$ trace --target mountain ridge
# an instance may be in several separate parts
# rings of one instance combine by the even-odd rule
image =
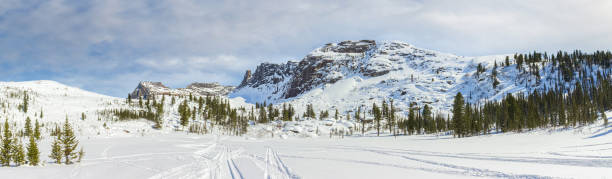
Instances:
[[[316,110],[339,109],[344,112],[354,111],[360,106],[386,100],[394,100],[398,108],[407,109],[412,102],[419,106],[427,104],[435,110],[445,112],[450,110],[453,97],[459,91],[466,96],[466,101],[474,104],[492,100],[502,99],[506,94],[526,93],[535,90],[546,90],[560,77],[554,75],[555,68],[549,64],[532,66],[524,64],[517,68],[515,54],[494,55],[473,57],[461,56],[416,47],[405,42],[395,41],[352,40],[326,44],[315,49],[297,62],[291,61],[284,63],[262,63],[253,71],[247,70],[240,85],[230,93],[228,97],[241,97],[252,103],[290,103],[300,107],[315,103]]]

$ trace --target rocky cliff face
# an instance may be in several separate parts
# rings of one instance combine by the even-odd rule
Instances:
[[[251,91],[255,89],[271,92],[262,100],[288,99],[299,95],[320,85],[328,83],[333,83],[343,78],[339,71],[356,70],[361,71],[370,76],[380,75],[386,73],[370,69],[366,69],[367,67],[360,64],[359,60],[363,58],[376,47],[376,42],[371,40],[363,40],[359,41],[344,41],[337,44],[328,44],[323,47],[316,50],[298,62],[289,62],[282,64],[263,63],[257,67],[252,76],[248,70],[242,83],[237,89],[237,93],[244,91]]]
[[[177,96],[190,94],[198,96],[224,96],[230,93],[235,87],[229,86],[224,86],[217,83],[193,83],[184,88],[173,89],[165,86],[160,82],[148,82],[140,82],[133,92],[129,95],[133,98],[138,98],[142,97],[143,99],[152,98],[156,96],[165,95],[177,95]]]
[[[170,88],[169,88],[165,86],[160,82],[140,82],[138,85],[130,95],[131,97],[136,99],[142,97],[143,99],[147,99],[153,96],[154,95],[170,95]]]
[[[359,41],[345,41],[338,43],[331,43],[315,50],[298,62],[289,62],[282,64],[276,64],[264,63],[258,66],[251,78],[250,72],[248,70],[243,81],[234,94],[245,94],[254,91],[265,91],[262,95],[266,96],[254,101],[286,99],[298,96],[310,90],[325,84],[332,84],[344,78],[348,75],[358,74],[369,77],[377,77],[399,69],[389,63],[404,63],[400,61],[370,61],[369,59],[378,55],[388,53],[379,50],[376,42],[372,40],[361,40]],[[385,47],[394,48],[404,48],[408,44],[385,44]],[[407,53],[402,55],[409,56]]]

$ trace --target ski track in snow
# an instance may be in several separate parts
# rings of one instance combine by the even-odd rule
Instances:
[[[511,178],[554,178],[556,177],[525,174],[517,174],[507,173],[486,169],[470,167],[441,162],[442,160],[427,160],[416,157],[430,157],[453,158],[475,160],[481,160],[503,162],[533,163],[540,164],[565,165],[569,166],[596,167],[612,168],[612,156],[598,156],[576,155],[572,155],[554,152],[547,152],[551,155],[582,158],[580,159],[556,158],[532,157],[515,157],[493,156],[478,154],[460,154],[440,153],[423,151],[400,149],[377,149],[374,147],[366,149],[358,146],[354,147],[348,146],[339,146],[337,147],[326,147],[329,149],[352,150],[369,152],[388,156],[397,157],[417,162],[459,170],[460,172],[445,170],[434,169],[413,167],[393,164],[389,164],[367,161],[328,158],[306,157],[286,155],[285,157],[309,159],[332,160],[345,162],[384,166],[425,171],[450,174],[457,174],[471,176],[488,177]],[[589,145],[591,146],[606,145],[612,143],[603,143],[605,144]]]
[[[483,160],[505,162],[519,162],[526,163],[549,164],[562,165],[573,166],[596,167],[601,167],[612,168],[612,160],[591,159],[587,159],[589,158],[612,158],[612,157],[608,156],[573,156],[574,157],[588,158],[586,159],[578,159],[556,158],[530,157],[506,157],[502,156],[474,155],[470,155],[466,154],[460,155],[443,153],[437,153],[421,151],[410,150],[400,149],[394,149],[398,151],[395,151],[366,149],[362,149],[351,147],[346,147],[342,149],[357,150],[390,154],[414,155],[421,156],[437,157],[454,158],[462,159]],[[553,155],[568,156],[572,156],[572,155],[561,154],[561,153],[550,152],[548,153]]]
[[[250,155],[244,154],[244,148],[239,148],[233,151],[232,147],[226,144],[220,143],[223,139],[219,140],[217,139],[210,143],[197,146],[206,146],[203,148],[192,153],[195,160],[191,163],[174,167],[158,173],[150,178],[152,179],[175,178],[208,178],[213,179],[222,178],[243,179],[248,177],[243,173],[243,169],[257,170],[263,172],[265,178],[301,178],[292,172],[290,168],[285,165],[279,155],[270,148],[268,148],[264,158],[253,154]],[[250,168],[243,168],[244,166],[234,160],[239,158],[246,159],[254,164],[254,167]],[[254,176],[248,176],[249,178]]]
[[[310,157],[290,155],[283,155],[284,157],[302,159],[308,159],[325,160],[352,163],[380,166],[391,167],[403,169],[413,170],[417,170],[435,173],[439,173],[455,175],[482,177],[509,178],[555,178],[557,177],[543,176],[537,175],[515,174],[506,173],[498,171],[463,166],[446,163],[442,162],[438,162],[429,160],[418,159],[407,155],[395,154],[390,152],[378,150],[348,148],[343,149],[362,151],[370,152],[390,156],[397,157],[409,160],[427,164],[435,166],[440,166],[449,169],[445,169],[422,167],[415,167],[403,165],[379,162],[361,160],[351,159],[328,158],[322,157]]]
[[[155,179],[170,178],[205,178],[205,176],[213,176],[209,173],[212,171],[209,167],[210,167],[211,159],[208,159],[207,156],[210,152],[217,147],[218,143],[218,137],[216,139],[210,142],[203,145],[197,145],[200,146],[206,146],[202,149],[193,152],[193,156],[195,160],[194,162],[176,167],[167,170],[157,174],[149,178]],[[218,153],[216,158],[223,153]],[[186,147],[194,147],[193,145]]]
[[[376,150],[371,150],[365,149],[362,151],[367,151],[381,154],[386,155],[400,157],[406,159],[423,163],[445,167],[449,168],[454,169],[462,170],[461,174],[472,176],[490,177],[509,178],[554,178],[547,176],[532,175],[516,174],[510,174],[498,171],[463,166],[446,163],[442,162],[438,162],[429,160],[419,159],[412,157],[408,155],[394,154],[393,153]]]
[[[265,165],[265,171],[264,178],[268,179],[273,178],[300,178],[300,177],[293,173],[290,168],[286,166],[279,156],[272,148],[268,147],[266,148]]]

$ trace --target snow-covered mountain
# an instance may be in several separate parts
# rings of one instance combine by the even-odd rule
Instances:
[[[151,96],[160,95],[172,95],[183,96],[191,94],[193,95],[208,96],[224,96],[230,93],[234,88],[233,86],[225,86],[215,82],[213,83],[197,83],[197,82],[189,84],[186,88],[182,88],[174,89],[167,87],[160,82],[150,82],[146,81],[144,82],[140,82],[138,85],[130,95],[132,98],[136,98],[143,97],[144,100]]]
[[[515,64],[495,68],[496,77],[492,76],[495,63],[502,64],[507,56],[512,62],[514,54],[476,57],[466,57],[419,48],[407,43],[395,41],[381,42],[370,40],[361,40],[327,44],[314,50],[298,62],[290,61],[282,64],[264,63],[260,64],[253,73],[248,69],[242,82],[229,96],[245,98],[250,103],[260,102],[277,103],[289,102],[298,107],[313,103],[316,110],[338,109],[342,111],[351,111],[362,105],[370,105],[374,102],[392,99],[397,107],[405,109],[413,102],[420,106],[428,104],[436,110],[443,112],[449,112],[454,95],[460,92],[466,97],[466,101],[473,103],[499,99],[508,93],[528,92],[537,89],[545,89],[558,77],[550,72],[550,67],[540,66],[540,78],[528,74],[530,67],[525,65],[522,72],[518,71]],[[478,73],[478,64],[485,68]],[[494,87],[495,80],[500,83]]]
[[[162,115],[163,125],[162,129],[153,129],[154,123],[143,119],[120,120],[112,114],[104,115],[105,110],[127,110],[145,112],[146,108],[135,102],[130,104],[126,99],[101,95],[51,81],[29,81],[24,82],[0,82],[0,116],[7,120],[15,134],[20,133],[27,117],[42,124],[42,139],[37,143],[40,148],[41,166],[0,167],[0,173],[7,178],[109,178],[198,178],[210,176],[217,178],[234,178],[238,176],[245,178],[352,178],[368,177],[401,178],[407,174],[420,176],[424,178],[490,177],[515,178],[604,178],[609,176],[612,129],[601,120],[589,125],[577,127],[555,127],[531,130],[521,133],[512,132],[491,134],[466,138],[454,138],[446,132],[431,134],[389,137],[390,133],[386,130],[379,138],[371,122],[365,126],[369,129],[364,133],[353,129],[362,123],[354,120],[328,118],[324,119],[314,119],[304,118],[293,121],[274,121],[262,124],[250,123],[244,136],[233,136],[222,129],[222,125],[210,126],[209,134],[188,133],[186,127],[181,127],[179,109],[181,103],[186,100],[192,109],[196,109],[197,103],[184,96],[165,97],[168,100],[152,99],[165,107]],[[72,165],[54,164],[49,156],[53,139],[50,134],[56,125],[60,125],[67,118],[73,126],[81,147],[85,148],[85,156],[81,162]],[[389,77],[400,70],[377,76],[368,76],[357,74],[350,78],[340,79],[334,83],[324,83],[295,97],[278,99],[299,103],[313,102],[317,105],[332,105],[322,97],[331,98],[336,90],[340,96],[345,79],[353,79],[355,86],[379,82],[369,82]],[[489,89],[496,94],[530,89],[510,85],[514,68],[502,68],[498,77],[501,82],[500,89]],[[471,75],[458,78],[464,83],[468,81],[483,86],[488,85],[486,74],[479,78]],[[243,114],[254,107],[238,98],[229,98],[230,106],[247,109]],[[375,83],[373,87],[381,90],[371,96],[379,95],[393,88]],[[204,119],[200,116],[189,122],[198,125],[215,119]],[[537,86],[545,86],[549,76],[543,76]],[[344,96],[348,102],[361,96]],[[23,101],[27,101],[28,111],[22,111]],[[532,84],[518,80],[517,84]],[[607,111],[605,116],[612,116],[612,111]],[[525,168],[539,168],[532,171]],[[330,170],[330,165],[338,166]],[[349,105],[334,104],[340,107]],[[357,77],[363,81],[356,81]]]

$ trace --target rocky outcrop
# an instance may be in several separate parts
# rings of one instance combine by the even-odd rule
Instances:
[[[376,46],[376,42],[373,40],[362,40],[358,41],[343,41],[337,44],[329,44],[324,47],[324,51],[328,51],[327,50],[339,53],[363,53],[367,51]]]
[[[355,73],[362,73],[366,76],[379,76],[387,73],[392,69],[387,69],[381,70],[377,68],[367,68],[371,64],[364,63],[363,59],[369,56],[369,52],[373,51],[377,45],[375,41],[371,40],[362,40],[358,41],[344,41],[336,44],[331,43],[317,49],[298,62],[289,62],[282,64],[263,63],[259,65],[251,77],[251,71],[247,71],[244,76],[242,83],[237,88],[238,91],[248,88],[269,91],[277,98],[287,99],[297,96],[318,86],[330,83],[334,83],[342,79],[346,72]]]
[[[142,97],[144,99],[155,98],[155,96],[168,95],[183,96],[192,94],[198,96],[224,96],[230,93],[234,88],[233,86],[225,86],[218,83],[193,83],[189,85],[185,88],[174,89],[167,87],[160,82],[151,82],[146,81],[138,83],[138,85],[130,95],[133,98],[137,99]]]
[[[130,95],[131,97],[135,99],[140,98],[147,99],[153,96],[154,95],[169,95],[170,93],[169,94],[170,89],[162,84],[161,82],[153,82],[143,81],[145,82],[140,82],[138,85]]]
[[[246,86],[251,78],[252,77],[251,70],[246,70],[245,74],[242,81],[238,87],[239,88],[243,86]]]
[[[198,82],[190,84],[186,88],[187,90],[192,93],[197,94],[204,96],[224,96],[230,93],[234,88],[233,86],[227,86],[219,85],[221,84],[215,82],[211,83],[196,83]]]
[[[251,75],[249,70],[245,75],[245,78],[239,88],[244,86],[257,87],[264,84],[277,84],[293,76],[294,71],[296,64],[295,62],[290,62],[283,64],[263,63],[257,66],[255,73],[253,73],[252,77],[247,77]]]
[[[327,68],[333,66],[335,61],[329,59],[325,59],[319,56],[310,56],[302,60],[296,68],[293,77],[290,82],[288,89],[283,96],[285,99],[289,98],[294,97],[306,91],[310,90],[319,85],[326,83],[333,83],[341,79],[343,77],[336,77],[328,78],[327,75],[332,70]]]

